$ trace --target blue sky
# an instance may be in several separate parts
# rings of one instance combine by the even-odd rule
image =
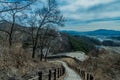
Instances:
[[[63,14],[67,20],[66,25],[63,29],[63,27],[59,29],[65,30],[69,30],[84,31],[89,31],[99,29],[105,29],[120,30],[120,0],[59,0],[59,7]]]

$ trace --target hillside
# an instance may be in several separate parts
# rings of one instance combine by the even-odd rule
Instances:
[[[67,34],[63,32],[60,32],[60,36],[60,37],[57,38],[54,40],[53,39],[52,45],[53,45],[51,50],[50,51],[55,54],[56,53],[64,52],[77,51],[83,51],[87,53],[88,52],[94,47],[96,46],[94,45],[99,45],[100,43],[99,41],[93,38],[86,37],[82,36],[74,36]],[[14,42],[21,42],[23,46],[23,48],[31,48],[31,37],[25,32],[30,32],[30,28],[28,27],[24,27],[17,24],[15,24],[14,33],[15,34],[13,38]],[[0,30],[4,30],[9,31],[9,30],[11,23],[5,22],[4,22],[0,24]],[[0,36],[1,40],[7,41],[6,40],[7,34],[1,31],[0,34],[1,32]],[[62,39],[60,42],[59,38],[60,38],[61,37],[61,39]],[[44,30],[41,31],[44,32]]]
[[[13,37],[13,41],[16,42],[21,42],[22,44],[22,41],[26,39],[27,35],[27,34],[22,31],[28,31],[29,28],[16,24],[15,25],[15,26],[13,30],[13,34],[15,34],[11,37]],[[8,33],[6,32],[10,32],[10,29],[12,24],[9,22],[4,21],[0,23],[0,36],[2,40],[6,41],[8,39],[7,35],[8,37]]]
[[[86,53],[86,54],[90,51],[96,47],[96,45],[101,45],[101,43],[97,40],[96,39],[83,36],[69,36],[70,43],[72,47],[72,50],[75,51],[82,51]]]
[[[29,32],[30,30],[30,28],[28,27],[24,27],[17,24],[15,24],[14,31],[13,30],[14,35],[12,36],[13,38],[12,43],[13,41],[13,45],[11,46],[8,45],[8,34],[5,32],[3,31],[8,31],[9,33],[11,23],[4,22],[0,24],[0,54],[0,80],[26,80],[31,79],[31,78],[36,76],[37,74],[38,76],[38,71],[44,71],[42,72],[47,73],[50,71],[48,70],[53,70],[59,67],[60,69],[61,65],[62,64],[58,63],[53,62],[55,63],[44,61],[40,61],[40,57],[38,56],[39,52],[37,50],[37,54],[35,58],[33,58],[31,57],[32,53],[32,48],[30,47],[32,47],[30,43],[31,43],[30,39],[31,40],[30,36],[25,32]],[[61,46],[59,45],[60,44],[56,45],[53,47],[57,47],[57,51],[58,51],[59,47],[57,46]],[[56,44],[57,39],[52,43],[55,43]],[[45,78],[47,77],[43,77],[43,79]],[[54,52],[56,50],[55,48]],[[26,42],[28,43],[25,43]]]
[[[89,52],[91,53],[88,53],[90,57],[86,60],[80,64],[81,68],[86,69],[86,71],[90,72],[94,74],[96,80],[119,80],[120,78],[120,55],[118,51],[118,53],[114,51],[117,49],[116,47],[116,49],[112,47],[111,49],[115,50],[113,51],[108,49],[109,48],[98,49],[100,50],[95,49],[91,51]]]
[[[107,46],[115,46],[120,44],[110,42],[109,40],[107,41],[100,42],[98,39],[91,37],[76,35],[72,35],[62,32],[58,32],[60,33],[59,37],[53,40],[52,42],[52,46],[50,52],[50,53],[54,54],[64,52],[78,51],[82,51],[86,53],[89,57],[88,60],[86,60],[80,64],[81,66],[79,67],[84,68],[86,68],[86,70],[92,72],[96,73],[95,76],[98,80],[101,78],[101,80],[103,80],[103,78],[106,80],[111,79],[109,80],[113,80],[112,79],[110,75],[113,74],[113,76],[112,76],[114,79],[118,79],[119,74],[117,75],[118,72],[117,71],[119,67],[118,66],[120,65],[119,62],[119,54],[113,54],[116,53],[114,50],[112,54],[108,54],[110,53],[104,49],[102,49],[100,48],[101,51],[100,51],[94,48],[97,46],[103,45],[103,44]],[[50,67],[55,68],[57,67],[61,64],[54,64],[43,62],[38,62],[39,58],[39,56],[38,54],[36,59],[31,59],[30,55],[31,53],[31,39],[29,35],[25,32],[22,31],[24,30],[29,32],[30,28],[28,27],[21,27],[21,26],[16,24],[15,29],[16,29],[14,33],[15,35],[19,35],[19,37],[14,37],[14,40],[15,42],[11,49],[9,49],[7,45],[3,44],[3,42],[7,42],[6,36],[8,35],[3,32],[0,32],[0,37],[1,35],[0,41],[1,57],[0,55],[2,65],[0,67],[2,69],[4,69],[4,71],[1,71],[0,74],[4,74],[0,76],[1,79],[5,80],[10,78],[10,76],[19,77],[17,78],[22,79],[21,76],[27,75],[27,78],[31,76],[33,74],[27,74],[30,72],[35,73],[36,70],[41,70],[37,68],[41,68],[45,70],[42,71],[47,71],[45,68],[52,68]],[[10,25],[10,23],[6,23],[6,25],[1,24],[0,29],[3,30],[9,30],[9,26],[6,26],[9,25]],[[9,73],[12,75],[4,75],[7,74]],[[42,29],[42,32],[44,32],[44,29]],[[108,70],[112,71],[110,72],[110,74]],[[115,74],[116,75],[118,76],[116,78]],[[26,76],[23,78],[26,79]],[[111,60],[112,62],[112,63],[110,62]],[[16,72],[13,71],[16,70]],[[5,67],[8,66],[10,67]],[[33,71],[30,70],[32,69]],[[104,77],[107,76],[109,77]],[[38,52],[39,54],[39,51]],[[10,53],[12,54],[9,54]],[[103,71],[105,72],[102,72]]]
[[[32,47],[31,42],[32,40],[30,34],[29,36],[29,32],[31,32],[31,29],[32,28],[23,26],[16,24],[15,25],[13,33],[14,34],[13,37],[13,42],[18,43],[16,42],[20,42],[21,43],[23,48],[26,49],[28,49]],[[67,34],[61,33],[54,30],[52,33],[56,33],[53,35],[55,35],[59,36],[53,40],[52,39],[52,44],[51,45],[52,49],[50,50],[52,53],[67,52],[71,51],[71,46],[69,42],[69,39]],[[7,43],[5,42],[9,42],[6,40],[8,40],[7,36],[8,36],[6,32],[3,31],[9,31],[11,26],[10,27],[11,23],[9,22],[2,21],[4,22],[0,23],[0,39],[1,43],[0,44],[4,42]],[[47,32],[43,29],[42,28],[41,33]],[[59,34],[60,33],[60,35],[58,35],[56,34]]]
[[[116,36],[118,37],[109,37],[112,39],[119,40],[120,42],[120,36]]]

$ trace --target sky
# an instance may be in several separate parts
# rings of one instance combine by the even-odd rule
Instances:
[[[100,29],[116,30],[120,30],[120,0],[57,0],[59,1],[58,4],[59,2],[59,7],[64,16],[67,20],[65,27],[59,28],[62,30],[67,30],[84,31],[90,31]]]
[[[58,2],[58,6],[61,11],[61,12],[67,21],[66,22],[64,27],[61,27],[58,29],[63,30],[67,30],[84,31],[91,31],[99,29],[117,30],[119,30],[120,32],[120,0],[57,0]],[[34,7],[38,7],[40,5],[34,5]],[[22,0],[18,0],[16,1],[20,1]],[[46,0],[41,0],[44,1]],[[15,0],[11,0],[13,1]]]

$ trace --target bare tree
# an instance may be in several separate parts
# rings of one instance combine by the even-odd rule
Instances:
[[[48,0],[47,3],[47,5],[44,5],[43,8],[37,9],[32,12],[31,15],[27,15],[27,20],[26,18],[27,22],[26,26],[27,25],[28,26],[29,24],[30,29],[29,27],[30,31],[24,31],[23,29],[23,32],[27,33],[31,36],[32,52],[32,58],[34,58],[36,53],[36,49],[39,47],[41,51],[41,57],[40,59],[42,60],[43,51],[44,47],[43,44],[44,46],[44,39],[41,39],[45,37],[45,32],[43,35],[42,33],[43,29],[47,26],[50,25],[57,26],[55,25],[60,26],[64,26],[64,19],[60,12],[60,11],[57,7],[57,5],[56,0]],[[42,43],[39,43],[40,42]]]
[[[18,18],[18,13],[19,13],[24,10],[24,8],[20,9],[19,6],[22,6],[17,2],[13,2],[15,3],[9,3],[11,4],[7,3],[5,4],[10,8],[8,9],[12,9],[9,11],[4,13],[3,15],[3,12],[1,16],[0,16],[2,20],[3,20],[8,23],[10,24],[6,26],[10,27],[9,28],[9,30],[0,30],[1,31],[6,32],[8,36],[8,40],[10,48],[12,46],[13,36],[15,31],[15,27],[17,16]],[[19,8],[19,9],[18,10],[18,8]]]
[[[44,58],[46,62],[47,58],[47,56],[50,51],[50,50],[54,44],[52,43],[57,39],[55,38],[59,37],[59,33],[54,27],[53,28],[51,24],[50,27],[48,25],[47,28],[45,30],[44,37],[42,37],[43,42],[41,42],[42,44],[41,45],[43,46],[43,50],[41,50],[45,52],[41,54],[44,54]],[[42,48],[41,47],[41,49],[42,49]]]
[[[51,25],[48,25],[42,28],[41,29],[39,32],[38,40],[37,47],[36,49],[40,51],[40,61],[41,59],[41,62],[44,57],[46,61],[47,55],[48,54],[51,47],[51,44],[54,39],[55,41],[55,39],[58,35],[58,33],[55,28]]]
[[[32,35],[32,47],[33,45],[32,49],[33,47],[32,52],[32,58],[36,57],[35,56],[35,53],[37,52],[35,52],[38,46],[38,43],[41,37],[39,37],[41,29],[48,25],[49,24],[51,24],[55,26],[56,25],[58,25],[63,26],[64,24],[64,19],[60,12],[60,11],[57,7],[57,5],[56,0],[48,0],[47,3],[48,3],[46,7],[45,5],[42,9],[38,9],[34,11],[36,12],[34,13],[36,17],[35,17],[30,20],[33,20],[34,19],[36,20],[31,22],[31,25],[32,29],[31,27],[32,30],[36,29],[34,30],[36,31],[31,31],[32,33],[31,37]],[[42,59],[43,51],[42,53],[43,46],[41,45],[40,49],[41,47],[41,61]],[[37,28],[34,28],[33,27],[34,24],[34,26],[35,27]],[[36,19],[34,18],[38,18]],[[35,25],[38,25],[36,26]]]

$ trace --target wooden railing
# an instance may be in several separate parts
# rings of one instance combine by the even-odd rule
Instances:
[[[57,68],[53,70],[49,70],[48,73],[45,73],[41,71],[39,71],[37,76],[30,79],[27,80],[44,80],[43,77],[44,75],[47,79],[45,80],[56,80],[62,76],[63,76],[65,72],[65,68],[62,66],[61,68]]]
[[[86,71],[79,68],[76,68],[76,70],[79,74],[83,80],[95,80],[94,75],[91,73]]]

